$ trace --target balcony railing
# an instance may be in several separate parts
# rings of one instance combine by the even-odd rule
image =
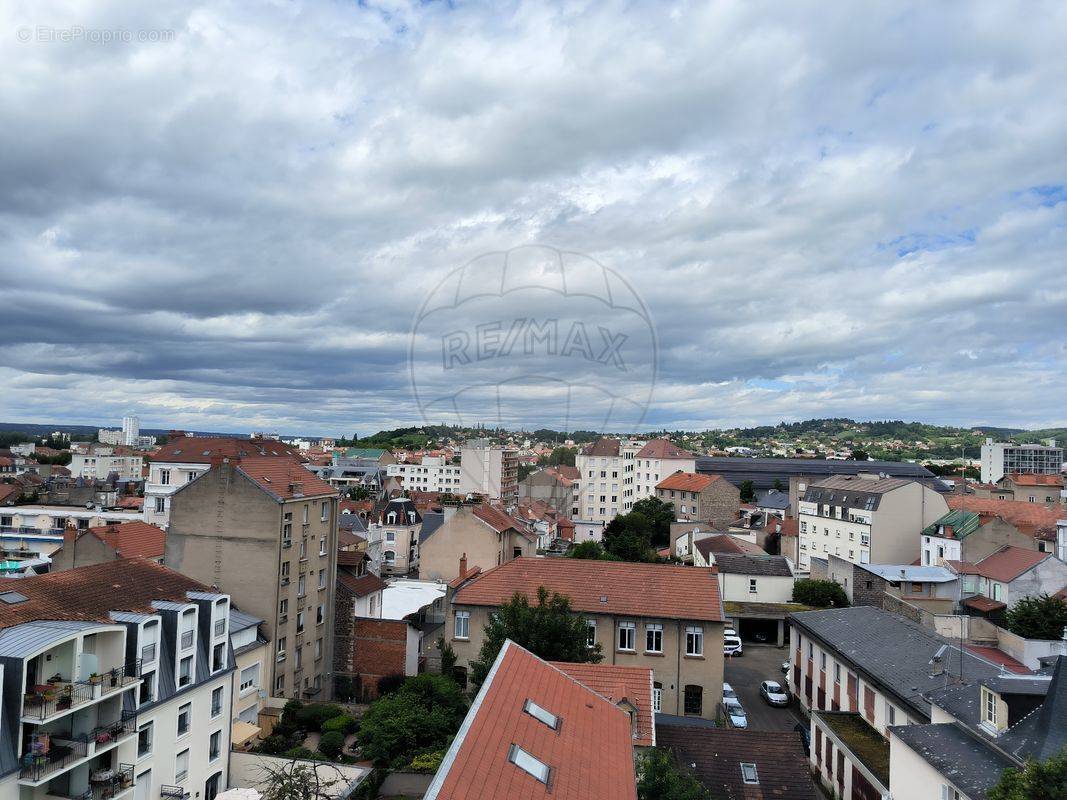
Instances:
[[[89,780],[93,784],[82,793],[70,796],[72,800],[111,800],[134,786],[134,766],[127,764],[120,764],[118,769],[111,776],[101,780]]]
[[[28,753],[23,756],[19,776],[20,780],[30,781],[36,783],[44,780],[50,776],[63,770],[72,764],[86,757],[88,750],[88,741],[82,738],[75,740],[64,740],[59,735],[51,738],[51,748],[45,753]]]
[[[162,785],[160,789],[160,797],[175,800],[184,800],[189,797],[189,792],[180,786],[168,785]]]
[[[214,626],[214,636],[221,636],[225,633],[226,627],[226,620],[217,620]]]
[[[194,634],[192,630],[182,632],[180,642],[180,648],[183,650],[189,649],[193,646]]]
[[[129,686],[140,680],[140,660],[135,660],[84,681],[64,682],[39,685],[24,696],[22,716],[30,719],[43,720],[112,693],[116,690]]]

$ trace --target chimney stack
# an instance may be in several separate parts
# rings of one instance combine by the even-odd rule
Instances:
[[[465,551],[461,556],[459,564],[459,577],[464,577],[467,572],[467,557]]]
[[[74,519],[68,519],[63,534],[63,540],[64,546],[72,544],[77,540],[78,532]]]

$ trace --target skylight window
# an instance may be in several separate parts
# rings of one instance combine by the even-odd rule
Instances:
[[[559,717],[540,706],[532,700],[526,699],[523,710],[528,714],[553,730],[558,730],[561,721]]]
[[[550,768],[545,764],[530,754],[525,751],[517,745],[513,744],[510,746],[508,760],[540,782],[547,785],[550,773]]]
[[[27,601],[28,598],[20,593],[13,591],[6,591],[1,593],[0,594],[0,601],[6,604],[16,604]]]
[[[742,779],[745,784],[758,784],[759,782],[756,765],[753,763],[743,763],[741,765]]]

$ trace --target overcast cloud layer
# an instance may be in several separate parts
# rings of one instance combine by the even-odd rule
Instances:
[[[644,422],[652,427],[716,427],[833,415],[1037,427],[1067,424],[1067,4],[937,3],[772,3],[404,4],[279,2],[190,4],[79,2],[15,2],[0,6],[0,420],[108,423],[133,410],[146,426],[332,434],[419,422],[408,366],[411,326],[424,300],[451,271],[482,254],[537,243],[588,255],[626,278],[648,307],[659,348],[655,391]],[[131,42],[89,42],[76,28],[130,32]],[[598,424],[603,408],[571,410],[571,424]],[[557,421],[531,396],[524,422]],[[650,382],[647,360],[629,372],[637,388]]]

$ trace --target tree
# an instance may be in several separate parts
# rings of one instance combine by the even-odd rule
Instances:
[[[542,585],[538,589],[537,604],[532,606],[525,595],[517,592],[494,613],[485,628],[485,638],[477,660],[471,663],[471,681],[476,686],[480,686],[508,638],[545,660],[598,663],[602,658],[600,644],[588,647],[588,628],[586,619],[572,612],[569,598],[554,592],[550,594]]]
[[[773,488],[777,491],[784,491],[785,487],[782,482],[780,478],[775,478],[773,484]]]
[[[518,479],[520,482],[526,479],[531,474],[537,470],[537,466],[535,464],[521,463],[518,466]]]
[[[855,461],[865,461],[869,460],[869,454],[862,450],[853,450],[849,459]]]
[[[337,731],[328,731],[321,736],[318,747],[319,751],[328,758],[335,761],[343,752],[345,736],[343,732]]]
[[[577,452],[577,448],[564,447],[555,447],[547,457],[542,459],[542,463],[548,466],[556,466],[563,465],[574,466]]]
[[[617,516],[605,527],[602,544],[605,550],[619,560],[634,562],[644,562],[655,561],[657,557],[652,544],[653,538],[653,525],[645,515],[636,511]]]
[[[740,495],[740,501],[746,503],[755,501],[755,491],[753,482],[750,480],[744,480],[739,487]]]
[[[643,515],[651,525],[651,542],[654,547],[670,545],[670,526],[675,520],[674,507],[672,503],[665,502],[656,497],[647,497],[634,503],[631,509],[631,513],[637,513]]]
[[[261,785],[262,800],[329,800],[337,795],[340,787],[349,783],[337,767],[324,763],[311,764],[302,762],[294,758],[284,765],[274,766],[267,763],[259,764],[263,774]]]
[[[353,501],[360,501],[370,499],[370,492],[366,487],[358,486],[349,490],[348,495],[349,499]]]
[[[1007,612],[1005,616],[1006,625],[1011,632],[1028,639],[1055,640],[1060,639],[1067,624],[1067,603],[1057,597],[1045,594],[1035,597],[1024,597],[1013,605]]]
[[[467,708],[462,692],[456,683],[448,677],[428,674],[411,677],[397,690],[380,698],[370,705],[362,718],[357,738],[363,756],[379,766],[398,768],[408,765],[418,755],[445,749],[463,721]]]
[[[1043,762],[1029,760],[1022,769],[1008,768],[1003,772],[999,781],[986,795],[987,800],[1063,800],[1067,795],[1067,749]]]
[[[824,580],[803,579],[795,582],[793,592],[793,601],[817,608],[844,607],[849,606],[848,598],[842,587],[834,581]]]
[[[659,748],[652,748],[642,757],[638,765],[639,776],[637,786],[638,800],[711,800],[710,792],[690,773],[681,771],[676,765],[670,752]]]
[[[591,540],[587,540],[572,547],[567,554],[568,557],[577,559],[619,561],[620,559],[607,551],[601,543]]]

